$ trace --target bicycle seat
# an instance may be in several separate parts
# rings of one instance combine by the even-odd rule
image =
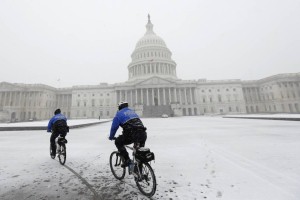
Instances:
[[[58,138],[58,143],[61,144],[66,144],[68,142],[67,139],[63,138]]]

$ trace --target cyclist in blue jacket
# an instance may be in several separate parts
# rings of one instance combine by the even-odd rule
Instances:
[[[120,102],[118,105],[118,110],[119,110],[116,114],[113,120],[110,132],[109,139],[109,140],[113,140],[116,133],[120,125],[123,128],[122,135],[119,135],[115,140],[115,144],[118,149],[118,150],[123,157],[124,157],[125,161],[124,165],[121,166],[124,167],[128,166],[131,162],[127,151],[124,145],[132,144],[133,143],[137,144],[138,142],[140,147],[144,147],[145,146],[145,142],[147,138],[146,128],[143,124],[139,117],[132,109],[128,108],[128,103],[126,102]]]
[[[60,109],[56,109],[54,113],[54,115],[50,120],[48,124],[47,131],[48,132],[52,132],[50,139],[50,141],[52,152],[52,156],[54,156],[55,158],[56,152],[56,147],[55,140],[60,134],[62,138],[66,136],[67,132],[69,132],[69,128],[67,124],[67,118],[62,114]]]

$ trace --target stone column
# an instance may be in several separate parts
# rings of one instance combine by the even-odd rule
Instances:
[[[11,104],[12,96],[12,92],[9,92],[9,105],[8,106],[12,105]]]
[[[146,99],[147,97],[146,101],[146,105],[149,106],[149,100],[148,87],[146,90]]]
[[[157,92],[158,90],[157,94],[158,98],[157,96],[158,100],[158,105],[161,105],[160,101],[160,97],[159,88],[157,88]]]
[[[178,91],[179,93],[179,101],[182,106],[182,92],[180,87]]]
[[[3,106],[6,106],[7,100],[7,95],[8,97],[7,92],[4,92],[4,97]]]
[[[193,91],[194,97],[194,103],[197,104],[197,101],[198,97],[197,99],[198,95],[198,91],[195,87],[194,89],[194,93]]]
[[[165,90],[167,89],[163,88],[163,105],[166,105],[166,94]]]
[[[185,87],[184,89],[184,96],[185,104],[187,105],[188,104],[186,91],[187,91]]]
[[[174,91],[174,101],[177,102],[178,102],[177,93],[177,88],[175,86]]]
[[[20,106],[21,96],[21,91],[19,91],[18,94],[19,99],[15,101],[17,101],[19,102],[16,102],[16,106]]]
[[[194,103],[193,101],[192,88],[190,88],[190,95],[191,105],[195,104]]]
[[[169,94],[169,105],[172,101],[171,92],[171,88],[168,88]]]
[[[152,90],[152,105],[154,106],[155,105],[154,96],[154,88],[150,89]]]
[[[143,89],[141,87],[141,104],[145,103],[143,101]]]
[[[138,104],[138,93],[136,88],[135,91],[135,96],[136,102],[134,103]]]
[[[131,100],[130,106],[131,105],[133,108],[133,90],[130,90]]]

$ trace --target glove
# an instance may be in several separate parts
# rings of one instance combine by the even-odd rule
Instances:
[[[111,140],[115,139],[113,138],[115,137],[110,137],[109,135],[108,139]]]

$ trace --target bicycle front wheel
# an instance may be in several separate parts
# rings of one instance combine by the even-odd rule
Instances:
[[[154,195],[156,191],[156,178],[153,170],[149,163],[141,163],[138,165],[140,165],[139,169],[140,171],[139,178],[137,178],[135,179],[137,186],[141,192],[143,194],[148,197],[150,197]]]
[[[66,161],[66,148],[65,144],[59,145],[60,147],[60,153],[58,155],[60,164],[64,165]]]
[[[122,168],[121,165],[123,164],[124,160],[124,159],[120,154],[119,152],[115,151],[111,153],[110,158],[110,168],[115,178],[117,178],[119,180],[123,179],[125,175],[125,168]]]

